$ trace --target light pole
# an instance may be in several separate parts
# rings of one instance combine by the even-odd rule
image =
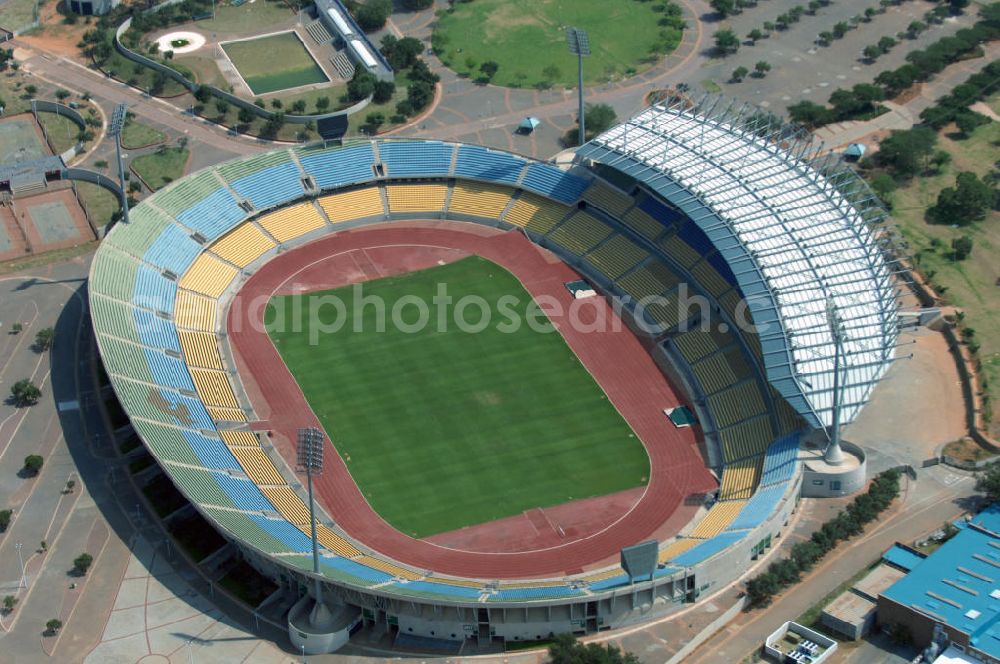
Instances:
[[[832,416],[830,436],[830,440],[824,455],[824,459],[829,465],[838,466],[844,462],[844,456],[840,444],[841,372],[841,364],[843,360],[843,350],[844,330],[843,323],[831,295],[827,300],[827,316],[834,342],[834,369],[832,403]]]
[[[584,30],[573,27],[569,27],[566,32],[568,46],[571,53],[577,55],[578,61],[578,86],[579,144],[584,145],[585,129],[584,98],[583,73],[583,58],[591,53],[588,33]]]
[[[127,224],[129,221],[129,213],[123,163],[121,152],[121,146],[120,135],[126,118],[127,104],[118,104],[114,110],[109,125],[108,135],[114,139],[115,143],[118,170],[120,186],[122,191],[121,200],[123,215],[123,222]]]
[[[307,479],[313,559],[313,571],[317,576],[320,574],[318,545],[313,490],[313,476],[318,475],[322,472],[323,464],[323,448],[325,436],[322,431],[314,427],[298,429],[298,437],[297,460],[300,472],[304,472]],[[321,603],[321,584],[317,577],[315,583],[316,600],[317,604]]]
[[[194,664],[193,651],[193,644],[194,638],[187,640],[187,644],[189,655],[189,664]]]
[[[19,543],[15,543],[15,548],[17,552],[21,571],[20,586],[22,588],[27,588],[24,564],[21,549],[22,551],[22,543],[18,542]]]

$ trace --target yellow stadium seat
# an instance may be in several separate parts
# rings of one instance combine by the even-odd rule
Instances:
[[[388,185],[387,194],[390,212],[402,213],[409,212],[432,212],[439,213],[443,210],[447,193],[447,186],[442,184],[422,184],[418,185]]]
[[[177,327],[195,330],[212,332],[216,329],[217,311],[217,300],[207,298],[189,291],[179,290],[175,302],[174,320]]]
[[[260,485],[283,485],[285,481],[270,459],[260,447],[229,446],[229,448],[251,480]]]
[[[570,208],[547,200],[541,197],[526,193],[522,194],[507,211],[504,217],[505,221],[540,234],[547,233],[570,212]]]
[[[687,551],[701,542],[699,540],[687,539],[680,539],[660,549],[658,557],[658,562],[662,564],[667,562]]]
[[[499,218],[509,202],[513,193],[511,189],[492,185],[464,182],[458,182],[454,187],[448,209],[449,212],[492,218]]]
[[[309,510],[301,498],[287,485],[280,486],[261,486],[260,490],[289,522],[295,525],[308,525],[310,520]]]
[[[239,272],[235,267],[223,262],[208,252],[203,252],[178,282],[179,287],[206,295],[213,298],[219,298]]]
[[[322,216],[312,203],[308,202],[290,206],[259,217],[257,221],[270,235],[280,242],[287,242],[326,225],[325,221]]]
[[[239,409],[240,405],[234,393],[226,373],[222,371],[194,368],[189,368],[191,375],[199,396],[205,404],[215,406],[232,409]]]
[[[241,268],[245,267],[275,246],[274,242],[270,239],[252,222],[246,222],[215,242],[210,248],[213,253]]]
[[[336,223],[367,217],[380,216],[386,213],[378,187],[368,187],[347,192],[322,197],[317,200],[331,222]]]
[[[181,330],[177,333],[187,366],[223,370],[223,366],[218,348],[218,341],[216,335],[206,332],[197,332]]]
[[[729,526],[746,504],[747,500],[735,500],[737,501],[718,502],[711,508],[702,521],[687,536],[694,538],[708,539],[720,533]]]

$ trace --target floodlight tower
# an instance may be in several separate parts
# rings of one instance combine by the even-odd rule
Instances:
[[[579,143],[582,147],[585,141],[585,124],[584,101],[583,70],[583,58],[591,53],[588,33],[584,30],[579,29],[575,27],[569,27],[566,32],[568,46],[571,53],[576,55],[578,60],[578,93],[579,107],[578,111],[579,119]]]
[[[114,139],[115,143],[118,173],[120,186],[122,191],[121,201],[123,213],[123,220],[126,225],[129,221],[129,212],[126,187],[121,149],[120,135],[126,118],[127,108],[127,104],[118,104],[114,110],[109,124],[108,135]]]
[[[842,319],[831,295],[827,298],[826,309],[827,318],[834,341],[834,369],[831,430],[829,436],[829,443],[824,455],[824,460],[829,464],[835,466],[841,465],[845,458],[840,445],[840,438],[841,380],[841,364],[843,360],[843,345],[845,333]]]
[[[319,554],[313,488],[313,477],[322,473],[324,444],[325,437],[322,431],[314,427],[298,429],[297,462],[300,472],[306,474],[309,506],[312,547],[313,571],[316,576],[314,580],[315,604],[310,615],[310,620],[314,625],[325,620],[328,616],[328,612],[325,607],[322,600],[322,586],[318,577],[320,573],[319,562]]]

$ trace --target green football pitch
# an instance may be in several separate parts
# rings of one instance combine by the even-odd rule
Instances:
[[[329,80],[294,32],[285,32],[279,34],[221,44],[224,51],[254,94],[263,94],[310,84],[327,82]]]
[[[271,298],[265,317],[269,334],[369,503],[388,522],[406,534],[423,537],[583,498],[598,496],[646,484],[650,465],[643,445],[557,332],[543,332],[523,324],[516,331],[500,326],[510,312],[523,321],[532,299],[512,274],[483,258],[471,257],[455,263],[362,284],[364,298],[381,297],[388,313],[401,297],[430,304],[428,325],[414,333],[420,313],[412,303],[398,308],[404,325],[385,324],[384,331],[377,331],[378,310],[374,305],[353,312],[354,286],[324,292]],[[454,324],[454,310],[448,310],[447,325],[441,327],[432,299],[443,283],[456,304],[465,296],[480,296],[488,305],[493,321],[482,331],[464,331]],[[340,330],[321,335],[311,344],[309,316],[325,327],[340,321]],[[318,296],[335,296],[347,305],[341,313],[333,306],[314,306]],[[482,308],[470,305],[462,317],[471,324],[481,320]]]

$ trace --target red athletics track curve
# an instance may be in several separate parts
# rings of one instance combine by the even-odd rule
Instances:
[[[583,538],[531,551],[466,551],[412,538],[394,529],[371,509],[339,455],[329,455],[323,474],[315,482],[319,501],[338,525],[352,538],[383,555],[417,568],[455,576],[489,579],[526,578],[572,574],[616,560],[620,548],[656,536],[659,540],[676,532],[693,517],[698,507],[685,504],[685,497],[717,488],[716,480],[705,467],[693,429],[674,429],[661,411],[681,402],[638,338],[624,327],[593,332],[563,324],[558,327],[569,345],[641,439],[651,460],[651,477],[642,497],[616,521]],[[563,285],[580,275],[517,232],[502,232],[463,222],[393,222],[332,234],[278,256],[264,265],[245,283],[231,304],[228,314],[229,339],[243,384],[259,419],[252,428],[269,431],[276,449],[294,467],[294,435],[299,426],[321,426],[261,325],[263,308],[272,293],[323,288],[413,270],[404,248],[417,252],[427,248],[457,256],[476,254],[503,266],[516,276],[533,297],[550,296],[567,308],[573,300]],[[358,259],[346,270],[334,275],[320,265],[325,259],[354,250],[378,251],[379,263]],[[612,309],[603,299],[597,304],[613,317]],[[480,532],[490,524],[474,527]]]

